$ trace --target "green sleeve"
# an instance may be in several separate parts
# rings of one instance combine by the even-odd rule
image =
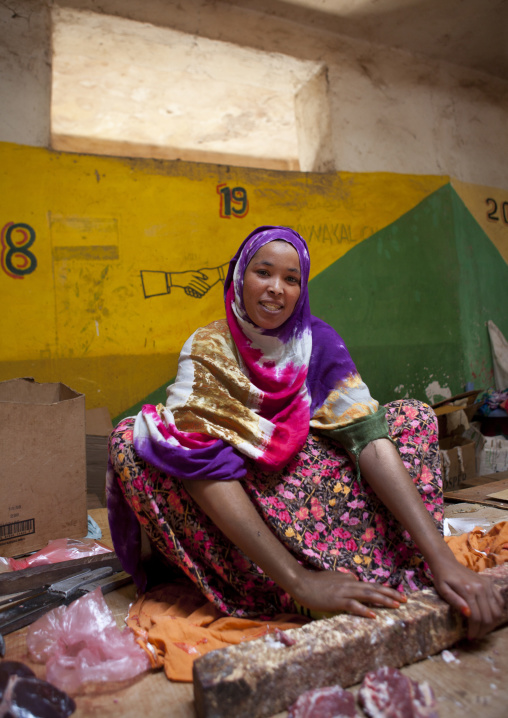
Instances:
[[[320,429],[320,433],[339,443],[351,454],[355,457],[357,466],[357,475],[360,473],[358,460],[362,451],[371,441],[382,438],[392,440],[389,433],[385,407],[379,407],[378,411],[363,418],[345,427],[328,430]]]

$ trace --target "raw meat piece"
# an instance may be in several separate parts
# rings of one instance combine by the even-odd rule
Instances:
[[[82,692],[89,683],[105,685],[109,682],[119,682],[133,679],[151,667],[147,653],[136,643],[134,635],[130,629],[120,630],[99,588],[67,606],[61,606],[46,614],[30,626],[27,635],[27,648],[32,661],[46,663],[46,678],[53,684],[71,695]]]
[[[76,707],[72,698],[48,682],[34,678],[18,678],[14,683],[10,705],[10,712],[14,718],[28,718],[32,716],[36,718],[66,718],[74,712]]]
[[[289,709],[287,718],[357,718],[357,713],[355,707],[355,699],[352,693],[343,689],[339,686],[330,686],[307,691],[299,696],[297,700]]]
[[[428,683],[419,683],[406,676],[395,668],[385,666],[369,673],[365,676],[359,691],[359,701],[365,713],[371,718],[438,718],[435,698],[432,690]]]
[[[9,718],[68,718],[76,709],[75,703],[70,697],[48,682],[36,678],[32,670],[22,663],[11,661],[3,661],[0,665],[0,715]]]
[[[20,662],[14,661],[2,661],[0,664],[0,699],[2,699],[5,689],[9,681],[10,675],[16,675],[20,677],[34,677],[35,675],[31,669]]]

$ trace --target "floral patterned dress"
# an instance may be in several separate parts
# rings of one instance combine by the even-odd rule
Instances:
[[[341,446],[316,433],[310,433],[303,449],[278,473],[262,473],[252,464],[242,483],[257,511],[278,538],[301,563],[309,568],[349,571],[365,581],[385,583],[402,591],[415,590],[432,582],[429,568],[407,532],[376,497],[368,485],[357,473],[348,456]],[[156,549],[171,564],[179,567],[221,612],[238,617],[271,616],[278,613],[299,610],[293,600],[227,539],[186,492],[181,481],[146,464],[136,455],[132,442],[133,418],[121,422],[110,437],[110,461],[125,498]],[[442,531],[442,483],[436,418],[431,408],[415,400],[399,400],[386,405],[390,434],[406,467],[438,529]]]

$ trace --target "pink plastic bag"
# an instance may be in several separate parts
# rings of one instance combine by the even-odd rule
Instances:
[[[74,539],[64,538],[50,541],[45,548],[35,553],[20,559],[9,558],[1,560],[8,563],[11,569],[15,571],[38,565],[50,564],[112,552],[111,549],[104,546],[91,539]]]
[[[29,627],[27,635],[27,647],[30,658],[36,662],[46,663],[46,680],[71,695],[84,692],[103,690],[113,681],[112,689],[116,689],[119,682],[132,680],[151,667],[148,655],[136,642],[133,632],[127,628],[120,631],[99,587],[92,592],[78,599],[69,605],[56,608],[39,619]]]

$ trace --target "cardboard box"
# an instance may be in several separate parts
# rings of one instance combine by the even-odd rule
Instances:
[[[85,424],[85,397],[61,383],[38,383],[31,379],[16,379],[0,383],[0,556],[15,556],[44,548],[50,540],[60,538],[83,538],[87,533]]]
[[[466,438],[457,436],[443,438],[439,440],[439,444],[441,456],[443,483],[443,491],[452,491],[458,489],[465,480],[476,476],[476,451],[474,443]]]
[[[470,426],[469,420],[466,412],[461,407],[447,406],[436,408],[435,411],[438,421],[438,433],[440,438],[462,435]]]
[[[477,406],[474,401],[479,393],[479,389],[456,395],[455,396],[432,405],[438,419],[439,437],[443,438],[451,436],[460,436],[468,429],[469,424],[476,412]]]

